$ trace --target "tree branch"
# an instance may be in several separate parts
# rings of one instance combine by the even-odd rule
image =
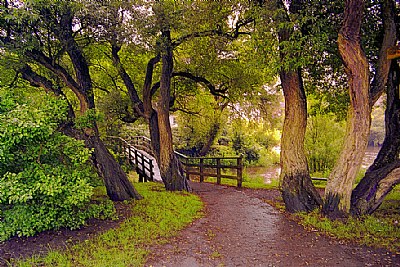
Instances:
[[[211,91],[209,92],[215,96],[219,96],[223,98],[226,98],[226,95],[223,95],[226,93],[227,89],[228,88],[222,89],[217,89],[210,81],[203,77],[197,76],[194,75],[188,72],[176,72],[171,75],[174,77],[178,76],[187,78],[192,80],[198,83],[202,83]]]
[[[230,32],[223,32],[223,31],[219,26],[217,29],[197,32],[191,33],[180,37],[174,41],[172,43],[172,47],[175,48],[187,40],[202,37],[219,36],[224,37],[230,40],[232,40],[236,39],[241,35],[246,35],[250,34],[250,32],[246,32],[240,31],[241,28],[255,21],[253,18],[249,18],[242,20],[238,20],[236,24],[234,29]]]
[[[395,6],[393,0],[384,0],[382,6],[382,10],[381,15],[383,22],[384,34],[379,54],[377,66],[373,80],[371,83],[369,98],[370,98],[370,106],[373,106],[383,92],[384,92],[390,67],[391,61],[387,59],[387,49],[392,46],[396,44],[396,35],[395,10]]]
[[[155,65],[161,60],[161,55],[159,54],[154,57],[154,58],[150,59],[147,65],[146,74],[144,83],[143,88],[143,102],[144,112],[148,118],[149,117],[153,111],[151,100],[156,91],[159,87],[159,82],[157,88],[151,87],[153,77],[153,73]]]
[[[112,61],[117,70],[119,75],[123,81],[126,88],[134,109],[136,113],[143,117],[144,116],[143,103],[140,99],[134,84],[131,78],[127,72],[122,64],[118,53],[121,49],[121,45],[117,44],[117,43],[114,39],[111,43],[112,49],[111,53],[112,55]]]

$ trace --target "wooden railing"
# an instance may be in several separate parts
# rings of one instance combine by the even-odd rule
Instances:
[[[139,182],[154,181],[154,165],[153,160],[143,153],[141,153],[140,148],[136,148],[136,144],[133,144],[119,137],[111,137],[113,136],[105,138],[111,146],[111,149],[118,153],[125,156],[127,162],[134,167],[136,171],[139,175]]]
[[[154,153],[152,148],[151,141],[150,139],[144,136],[134,136],[129,138],[129,144],[133,145],[135,147],[140,150],[142,150],[151,155],[154,157]]]
[[[183,170],[186,178],[190,180],[190,175],[196,175],[200,177],[200,182],[204,182],[204,177],[216,177],[217,181],[217,184],[221,184],[221,178],[236,179],[237,181],[237,186],[241,188],[243,179],[243,159],[241,156],[235,157],[189,157],[180,153],[175,152],[183,167]],[[114,144],[113,150],[124,155],[131,165],[135,166],[136,170],[139,175],[139,181],[144,180],[148,180],[153,181],[154,173],[153,166],[153,160],[146,156],[145,153],[140,153],[143,151],[154,157],[150,139],[143,136],[133,136],[127,141],[119,137],[108,137],[109,143]]]
[[[199,176],[200,182],[203,182],[205,177],[217,177],[217,184],[221,184],[221,178],[236,179],[238,187],[242,187],[243,175],[243,159],[241,156],[237,157],[188,157],[180,153],[175,152],[183,166],[183,169],[187,179],[190,179],[190,175],[195,175]],[[234,175],[225,173],[226,170],[233,170]]]

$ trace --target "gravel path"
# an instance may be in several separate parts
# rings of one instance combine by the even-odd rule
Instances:
[[[309,232],[294,222],[289,220],[282,214],[260,199],[263,195],[262,191],[258,191],[245,189],[239,190],[235,188],[204,183],[192,183],[193,192],[198,194],[206,204],[205,212],[206,216],[196,221],[168,244],[155,247],[146,266],[185,266],[189,267],[202,266],[400,266],[400,255],[393,255],[383,250],[375,250],[370,248],[340,243],[313,232]]]

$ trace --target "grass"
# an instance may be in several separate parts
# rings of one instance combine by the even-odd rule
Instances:
[[[36,256],[20,261],[11,262],[9,266],[121,266],[143,266],[149,253],[149,245],[159,244],[166,242],[168,238],[174,235],[196,218],[200,217],[203,204],[197,196],[188,193],[180,192],[169,192],[165,191],[162,185],[157,183],[139,183],[134,185],[145,199],[138,201],[130,201],[129,203],[132,210],[132,216],[123,222],[119,228],[109,230],[93,238],[80,243],[61,251],[51,251],[44,257]]]
[[[295,215],[301,224],[310,229],[313,229],[338,239],[353,241],[357,243],[374,247],[378,247],[385,248],[393,252],[398,253],[400,250],[400,215],[399,211],[400,203],[400,187],[398,186],[388,195],[379,209],[371,215],[359,217],[350,217],[344,220],[331,220],[321,215],[320,211],[315,211],[311,213],[299,213]]]

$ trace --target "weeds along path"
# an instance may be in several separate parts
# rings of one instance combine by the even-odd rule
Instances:
[[[239,190],[235,188],[204,183],[191,183],[194,193],[199,195],[205,203],[205,216],[195,222],[169,243],[155,247],[148,261],[145,266],[185,266],[189,267],[202,266],[400,266],[400,257],[389,254],[382,250],[374,250],[370,248],[340,243],[306,230],[294,222],[289,220],[282,214],[260,199],[269,192],[244,189]]]

